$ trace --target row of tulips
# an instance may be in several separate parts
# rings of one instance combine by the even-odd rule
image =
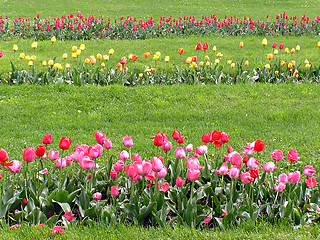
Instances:
[[[306,60],[302,63],[298,64],[294,61],[281,61],[277,59],[263,63],[257,68],[249,68],[249,61],[244,59],[240,62],[233,62],[228,59],[227,64],[223,65],[218,58],[213,64],[209,61],[203,62],[198,62],[196,57],[192,57],[186,59],[187,67],[173,65],[169,70],[158,70],[154,67],[147,67],[142,73],[132,65],[132,67],[122,59],[118,65],[117,69],[89,64],[84,64],[79,67],[70,68],[70,64],[66,64],[65,68],[59,63],[53,63],[48,66],[43,66],[37,67],[33,65],[22,71],[12,64],[12,71],[7,74],[0,74],[0,83],[12,85],[29,84],[38,84],[45,85],[59,83],[81,86],[86,84],[99,85],[121,84],[125,86],[148,85],[168,85],[184,83],[187,84],[219,84],[252,83],[256,82],[271,83],[290,83],[288,82],[300,83],[319,82],[320,71],[320,67]]]
[[[268,14],[265,20],[255,19],[245,16],[242,20],[235,15],[218,18],[216,15],[204,16],[198,21],[194,16],[181,16],[177,18],[161,16],[158,22],[151,17],[147,20],[140,20],[129,16],[116,19],[105,18],[101,15],[97,17],[91,16],[85,17],[80,14],[76,16],[72,14],[54,18],[48,17],[43,19],[38,15],[32,19],[19,17],[12,19],[0,16],[0,37],[5,38],[17,38],[42,40],[49,39],[54,36],[62,40],[90,39],[99,38],[124,39],[141,39],[175,35],[176,36],[201,35],[210,33],[214,33],[218,35],[295,35],[297,36],[307,34],[318,35],[320,31],[320,15],[312,20],[304,14],[301,18],[296,16],[289,16],[285,13],[275,15],[274,20],[270,20]]]
[[[0,217],[15,227],[26,221],[39,227],[54,226],[53,233],[63,232],[72,224],[88,224],[93,221],[105,224],[131,223],[146,226],[185,225],[197,227],[216,226],[222,228],[245,221],[255,222],[260,221],[278,222],[285,221],[298,225],[311,224],[320,217],[318,182],[319,177],[313,166],[306,164],[295,149],[289,150],[286,158],[282,151],[276,149],[271,153],[266,153],[264,141],[259,140],[249,143],[241,150],[235,151],[229,143],[229,136],[226,132],[214,131],[202,135],[202,145],[195,147],[176,129],[171,136],[158,132],[153,138],[154,154],[149,160],[133,152],[134,146],[133,140],[129,135],[122,138],[123,145],[115,147],[103,132],[95,131],[96,144],[90,146],[86,145],[75,145],[69,137],[61,138],[59,144],[55,144],[50,133],[45,134],[41,144],[34,148],[26,147],[21,155],[21,160],[11,160],[5,149],[0,149],[0,161],[2,168],[0,196]]]

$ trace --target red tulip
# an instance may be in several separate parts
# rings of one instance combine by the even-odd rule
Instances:
[[[265,146],[263,142],[264,141],[258,140],[257,140],[254,145],[254,151],[259,152],[263,151]]]
[[[204,133],[206,134],[203,134],[202,138],[202,142],[207,143],[211,142],[210,141],[210,134],[208,133]]]
[[[70,211],[68,212],[67,212],[61,217],[63,217],[69,222],[71,222],[72,218],[73,220],[74,214]]]
[[[184,137],[182,135],[177,141],[177,143],[182,144],[184,143]]]
[[[4,162],[8,161],[8,155],[6,151],[2,148],[0,150],[0,161],[1,163]]]
[[[277,43],[275,41],[272,46],[272,48],[276,48],[277,47]]]
[[[206,41],[203,45],[203,50],[207,50],[208,48],[208,43]]]
[[[32,162],[35,158],[35,150],[32,148],[26,148],[24,151],[23,156],[23,160],[27,162]]]
[[[118,196],[119,192],[119,190],[117,186],[112,186],[111,189],[111,196],[115,197]]]
[[[221,138],[221,132],[220,131],[216,131],[216,130],[210,133],[210,142],[215,142],[220,140]]]
[[[229,135],[227,133],[223,132],[221,134],[221,143],[227,143],[229,140]]]
[[[197,50],[201,50],[202,48],[202,46],[200,42],[196,45],[195,49]]]
[[[180,138],[181,134],[178,130],[174,130],[173,135],[172,133],[172,137],[174,140],[178,140]]]
[[[283,49],[284,48],[284,44],[282,42],[279,47],[279,49]]]
[[[0,58],[4,57],[3,56],[3,54],[1,50],[0,52]]]
[[[27,199],[25,197],[23,200],[23,205],[27,205]]]
[[[154,145],[157,146],[162,146],[164,142],[165,138],[164,134],[159,132],[155,135],[154,141]]]
[[[67,150],[69,149],[72,142],[72,140],[68,137],[62,137],[59,144],[59,148],[64,149],[62,150]]]
[[[35,155],[40,158],[43,156],[44,156],[44,155],[46,151],[46,147],[42,146],[43,145],[38,145],[36,151],[35,150]]]
[[[52,138],[51,133],[46,133],[43,138],[42,143],[45,144],[51,144],[52,140]]]

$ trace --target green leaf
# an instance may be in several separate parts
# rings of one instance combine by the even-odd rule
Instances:
[[[144,220],[150,213],[154,207],[156,203],[154,202],[150,202],[148,206],[146,207],[147,206],[143,206],[140,210],[140,212],[138,218],[138,222],[141,224]]]
[[[78,194],[81,190],[82,189],[78,189],[69,194],[69,196],[67,198],[66,202],[70,204],[68,205],[71,205],[73,201]]]
[[[68,191],[64,190],[65,189],[60,189],[60,191],[58,191],[55,195],[54,200],[58,202],[67,202],[67,199],[69,195]]]
[[[67,203],[63,203],[53,200],[52,199],[53,202],[58,203],[61,208],[62,208],[63,212],[66,212],[64,213],[69,212],[71,211],[70,205]]]

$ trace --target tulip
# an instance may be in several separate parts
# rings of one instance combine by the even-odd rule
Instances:
[[[181,136],[181,134],[178,130],[174,130],[173,134],[172,132],[172,137],[174,140],[178,140]]]
[[[260,172],[260,168],[256,168],[258,169],[250,169],[249,172],[250,176],[255,179],[256,178],[258,178]]]
[[[212,50],[213,51],[215,52],[217,49],[215,45]]]
[[[246,66],[250,65],[249,64],[249,61],[247,59],[244,64]]]
[[[310,188],[312,188],[316,186],[317,184],[316,178],[313,176],[314,177],[305,180],[306,185]]]
[[[126,166],[125,172],[127,175],[128,176],[132,179],[136,177],[137,173],[137,172],[136,168],[134,164],[130,164]]]
[[[259,152],[263,151],[265,146],[263,142],[261,140],[257,140],[254,145],[254,151]]]
[[[0,150],[0,162],[2,163],[8,161],[8,155],[6,151],[2,148]]]
[[[119,192],[119,190],[117,186],[112,186],[111,189],[111,196],[115,197],[118,196]]]
[[[283,49],[284,48],[284,44],[282,42],[279,47],[279,49]]]
[[[115,163],[114,166],[114,170],[118,173],[123,171],[124,170],[124,166],[125,166],[123,161],[119,161]]]
[[[303,174],[308,177],[314,176],[312,175],[316,172],[313,167],[313,166],[308,165],[306,166],[305,166],[303,170]]]
[[[59,148],[64,149],[62,150],[67,150],[69,149],[72,142],[72,140],[68,137],[62,137],[59,144]]]
[[[277,43],[275,41],[272,46],[272,48],[276,48],[277,47]]]
[[[56,160],[59,158],[59,151],[53,151],[53,149],[50,149],[48,156],[48,157],[51,161]]]
[[[273,160],[278,161],[282,160],[284,158],[283,155],[282,151],[281,150],[277,150],[276,148],[272,154],[272,156]]]
[[[56,37],[54,36],[52,36],[51,41],[53,43],[57,42],[56,41]]]
[[[202,46],[200,42],[196,45],[195,49],[197,50],[201,50],[202,48]]]
[[[286,185],[285,183],[281,182],[277,185],[275,183],[274,186],[275,191],[280,193],[285,189]]]
[[[161,146],[164,151],[170,151],[172,147],[172,143],[168,141],[165,141],[163,145]]]
[[[90,146],[87,151],[87,155],[91,158],[93,159],[97,158],[101,156],[103,152],[103,147],[99,144],[95,144],[97,145]]]
[[[165,56],[165,62],[169,62],[170,61],[170,57],[169,56]]]
[[[184,137],[182,135],[177,141],[177,143],[182,144],[184,143]]]
[[[193,182],[197,180],[198,179],[200,175],[200,171],[195,169],[194,170],[192,169],[188,169],[187,173],[187,177],[189,181]]]
[[[118,154],[121,161],[128,161],[126,160],[130,159],[130,157],[129,153],[125,150],[122,151],[122,152]]]
[[[158,179],[160,179],[164,178],[167,174],[167,169],[168,168],[164,167],[161,169],[162,170],[158,172]]]
[[[179,48],[178,51],[178,52],[181,56],[184,52],[184,49],[183,48]]]
[[[32,48],[35,49],[37,48],[38,44],[37,42],[33,42],[31,45]]]
[[[155,55],[159,57],[161,56],[161,54],[158,50]]]
[[[56,235],[58,233],[63,233],[67,231],[61,229],[60,226],[54,226],[52,230],[53,235]]]
[[[24,59],[25,58],[25,54],[24,53],[20,53],[19,56],[20,59]]]
[[[35,158],[35,150],[32,148],[25,148],[23,155],[23,160],[26,162],[32,162]]]
[[[216,170],[216,173],[222,175],[227,175],[229,171],[228,164],[224,162],[221,166],[219,170]]]
[[[67,59],[67,53],[64,53],[62,56],[63,59]]]
[[[208,133],[204,133],[206,134],[203,134],[202,138],[202,142],[207,143],[211,142],[210,141],[210,134]]]
[[[133,142],[130,136],[126,136],[122,138],[123,140],[123,144],[124,146],[129,148],[133,146]]]
[[[228,144],[227,149],[228,154],[229,153],[233,152],[233,149],[230,144],[229,146]]]
[[[22,205],[27,205],[27,200],[28,199],[24,198],[22,203],[24,204]]]
[[[82,51],[86,50],[85,49],[85,44],[80,44],[79,50],[80,49]]]
[[[277,168],[273,162],[269,162],[263,165],[263,167],[264,171],[267,172],[272,172],[277,169]]]
[[[240,168],[242,163],[242,158],[240,154],[237,152],[235,151],[233,152],[228,155],[228,159],[233,166],[234,167]]]
[[[114,180],[117,178],[117,172],[113,169],[111,169],[110,173],[110,177],[113,181]]]
[[[196,158],[189,158],[185,159],[187,160],[187,167],[188,169],[197,170],[201,170],[205,167],[200,166],[199,160]]]
[[[83,158],[79,160],[80,167],[84,170],[89,170],[95,167],[95,162],[88,156],[84,156]]]
[[[56,160],[56,166],[58,169],[62,169],[66,167],[67,163],[66,165],[66,159],[64,158],[60,159],[62,158],[60,158]]]
[[[149,175],[152,169],[152,165],[149,160],[145,160],[140,163],[142,164],[135,164],[137,171],[138,174],[142,176],[146,176]]]
[[[278,55],[278,50],[276,48],[274,51],[274,55]]]
[[[17,45],[13,45],[13,50],[15,53],[18,49],[18,46]]]
[[[176,180],[176,183],[177,187],[182,187],[184,185],[185,181],[186,180],[183,180],[179,175]]]
[[[144,57],[147,58],[151,55],[149,54],[151,53],[147,52],[145,54],[144,52]]]
[[[262,45],[265,46],[267,45],[267,39],[265,37],[262,41]]]
[[[105,139],[104,143],[104,147],[107,149],[111,149],[112,147],[112,143],[110,139]]]
[[[297,45],[296,47],[296,51],[300,51],[301,47],[300,49],[300,45]]]
[[[176,158],[181,159],[186,157],[186,154],[184,148],[180,147],[179,146],[176,150]]]
[[[106,139],[106,135],[104,134],[102,133],[104,132],[99,131],[95,131],[94,133],[97,143],[103,145]]]
[[[206,41],[203,45],[203,47],[202,47],[205,52],[208,48],[208,43]]]
[[[279,175],[279,177],[278,181],[283,183],[286,184],[288,183],[288,176],[284,173],[283,173]]]
[[[300,173],[301,172],[297,171],[293,173],[289,173],[288,176],[288,182],[292,183],[294,184],[298,182],[300,178]]]
[[[193,145],[192,144],[188,144],[186,147],[186,151],[188,152],[192,152],[193,150]]]
[[[152,170],[155,172],[160,172],[163,168],[164,167],[162,162],[159,158],[155,157],[153,157],[152,162]]]
[[[71,222],[72,218],[73,220],[74,214],[70,211],[68,212],[67,212],[61,217],[63,217],[69,222]]]
[[[248,172],[241,172],[240,177],[241,182],[245,184],[252,182],[254,182],[255,179],[251,177],[250,173]]]
[[[46,174],[48,171],[46,167],[45,169],[43,169],[42,171],[38,172],[42,175]]]
[[[237,179],[239,177],[240,171],[237,167],[232,167],[229,172],[228,174],[230,178]]]
[[[297,156],[299,155],[298,154],[296,150],[293,149],[289,151],[288,154],[288,158],[290,162],[296,162],[301,158]]]
[[[159,191],[161,192],[165,192],[171,188],[173,187],[169,187],[169,183],[165,182],[161,184],[163,185],[160,186],[160,182],[158,182]]]
[[[155,135],[154,141],[154,145],[157,146],[162,146],[164,142],[165,138],[164,134],[159,132]]]
[[[46,151],[46,147],[42,146],[43,145],[38,145],[36,151],[35,150],[35,155],[40,158],[44,156]]]
[[[246,164],[247,165],[247,169],[257,169],[259,168],[259,164],[257,160],[254,158],[250,158]]]
[[[21,170],[22,164],[21,162],[17,160],[14,160],[10,162],[5,165],[5,166],[9,168],[10,172],[14,174],[19,173]]]
[[[96,201],[97,201],[101,200],[102,196],[103,195],[99,192],[97,192],[93,194],[93,200]]]
[[[199,155],[203,155],[208,153],[208,147],[206,145],[202,145],[198,147],[196,147],[196,153]]]
[[[229,135],[227,133],[223,132],[221,132],[221,140],[220,138],[222,144],[223,143],[227,143],[229,140]]]
[[[244,47],[244,43],[242,42],[240,42],[239,45],[240,48],[243,48]]]

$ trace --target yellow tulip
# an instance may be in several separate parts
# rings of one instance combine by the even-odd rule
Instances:
[[[33,61],[28,61],[28,66],[31,66],[29,67],[33,66]]]
[[[82,51],[86,50],[85,49],[85,45],[84,44],[80,44],[79,50],[80,49]]]
[[[76,53],[77,51],[77,46],[72,46],[71,51],[71,52]]]
[[[268,54],[267,56],[268,60],[274,59],[273,58],[273,54]]]
[[[88,58],[86,58],[84,62],[85,64],[89,64],[90,63],[90,59]]]
[[[101,64],[102,69],[103,68],[105,67],[105,63],[103,61]]]
[[[299,76],[298,71],[297,69],[296,69],[293,75],[293,77],[298,77]]]
[[[208,60],[206,63],[206,66],[210,66],[210,62]]]
[[[53,66],[54,65],[54,61],[53,60],[49,60],[48,63],[49,66]]]
[[[37,48],[38,44],[37,42],[33,42],[31,45],[32,48],[35,49]]]
[[[69,69],[70,68],[70,64],[68,62],[65,66],[66,69]]]
[[[47,62],[45,61],[43,61],[42,64],[42,66],[47,66]]]
[[[265,46],[267,45],[267,39],[265,37],[262,41],[262,45]]]
[[[219,59],[215,59],[215,63],[216,65],[220,63],[220,60]]]
[[[278,55],[278,50],[276,48],[274,51],[274,55]]]
[[[278,75],[279,73],[279,71],[275,71],[275,74]]]
[[[30,61],[30,56],[28,55],[24,58],[28,61]]]
[[[201,61],[200,63],[199,61],[199,65],[201,68],[204,64],[205,63]]]
[[[24,53],[20,53],[19,56],[20,59],[24,59],[25,58],[25,54]]]
[[[170,61],[170,57],[168,56],[165,57],[165,62],[169,62]]]
[[[197,68],[197,64],[194,62],[192,62],[192,66],[193,68]]]
[[[217,55],[218,58],[220,58],[224,55],[223,54],[219,52]]]
[[[186,64],[190,64],[192,62],[192,58],[190,57],[189,56],[186,60]]]
[[[109,56],[107,55],[103,55],[103,59],[106,61],[110,60],[109,59]]]
[[[303,62],[306,64],[309,64],[309,61],[307,59]]]
[[[232,64],[232,60],[228,60],[227,63],[228,65]]]
[[[305,66],[308,70],[311,66],[309,63],[305,65]]]
[[[80,56],[80,55],[82,51],[79,49],[76,51],[76,55],[79,56]]]
[[[213,51],[215,52],[217,49],[215,45],[212,50]]]
[[[129,54],[128,59],[131,60],[132,60],[132,58],[133,54]]]
[[[33,54],[30,58],[31,61],[35,61],[36,60],[36,56],[34,55]]]
[[[112,49],[110,49],[108,53],[110,54],[108,55],[113,55],[114,54],[114,50]]]
[[[270,64],[266,63],[268,64],[265,64],[265,68],[268,69],[270,69]]]
[[[67,59],[67,53],[64,53],[62,57],[63,59]]]
[[[139,73],[139,77],[142,78],[143,77],[143,73]]]
[[[96,64],[96,58],[92,58],[90,61],[90,62],[92,65]]]
[[[296,51],[300,51],[301,47],[300,49],[300,45],[297,45],[296,47]]]
[[[285,53],[290,53],[289,48],[285,48]]]
[[[97,58],[98,60],[102,60],[102,56],[99,52],[97,55]]]
[[[235,63],[233,63],[229,66],[232,68],[235,68]]]
[[[157,51],[155,55],[159,57],[161,56],[161,54],[158,50],[158,53]]]
[[[77,53],[72,52],[74,53],[72,53],[72,58],[77,58]]]
[[[51,41],[53,43],[57,42],[56,41],[56,37],[54,36],[52,36]]]
[[[205,56],[205,61],[208,61],[209,60],[209,56]]]
[[[17,45],[13,45],[13,50],[14,52],[18,50],[18,46]]]
[[[153,58],[154,61],[158,60],[159,57],[156,55],[154,55]]]

